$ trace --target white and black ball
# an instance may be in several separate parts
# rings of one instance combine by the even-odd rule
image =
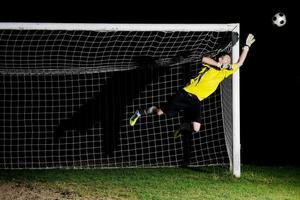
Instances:
[[[285,25],[287,21],[286,19],[286,15],[284,13],[280,12],[279,12],[275,14],[272,19],[273,25],[278,26],[276,27],[281,27]]]

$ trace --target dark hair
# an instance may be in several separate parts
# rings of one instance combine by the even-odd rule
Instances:
[[[217,61],[219,58],[224,56],[227,55],[231,57],[229,53],[224,51],[220,52],[215,56],[215,58]]]

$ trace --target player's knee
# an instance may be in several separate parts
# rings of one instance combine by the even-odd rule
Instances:
[[[194,132],[199,132],[201,127],[201,124],[197,122],[192,122],[192,128]]]

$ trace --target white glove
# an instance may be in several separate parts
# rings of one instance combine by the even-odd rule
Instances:
[[[251,46],[255,41],[254,35],[250,33],[247,38],[246,41],[246,46],[251,47]]]

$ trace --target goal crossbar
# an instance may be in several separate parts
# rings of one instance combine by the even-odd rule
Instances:
[[[122,24],[114,23],[115,24],[97,23],[88,23],[90,24],[84,23],[5,23],[1,22],[0,25],[0,29],[25,30],[29,29],[30,30],[74,30],[97,31],[184,31],[182,32],[189,31],[217,31],[219,32],[228,31],[239,32],[239,23],[225,24],[125,24],[127,23]]]

